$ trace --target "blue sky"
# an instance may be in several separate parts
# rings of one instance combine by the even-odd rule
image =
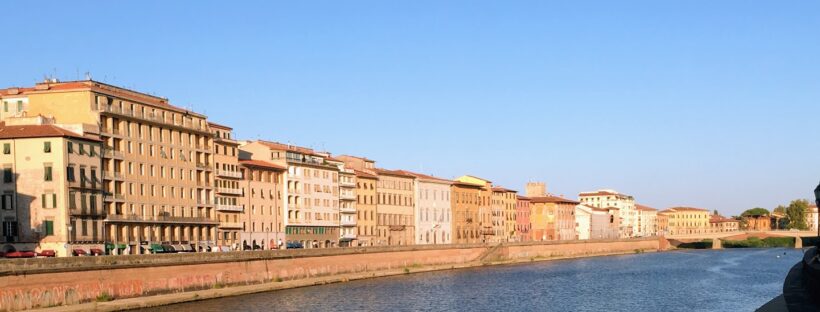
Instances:
[[[820,3],[813,1],[516,1],[455,1],[201,2],[46,2],[5,3],[4,7],[1,87],[30,85],[49,74],[68,81],[90,71],[94,79],[168,97],[175,104],[206,113],[214,121],[233,126],[239,138],[263,138],[346,154],[365,155],[387,168],[414,170],[449,178],[468,173],[487,178],[503,186],[520,190],[529,180],[546,181],[551,192],[576,199],[577,192],[609,187],[636,196],[638,201],[659,208],[685,204],[733,214],[755,206],[770,208],[796,198],[809,198],[820,177]]]

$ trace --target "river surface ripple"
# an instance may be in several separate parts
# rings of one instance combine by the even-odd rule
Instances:
[[[147,309],[143,311],[230,311],[234,312],[247,311],[687,311],[753,311],[782,292],[782,283],[790,267],[800,260],[802,253],[800,249],[740,249],[679,251],[539,262],[423,273],[371,279],[201,301]]]

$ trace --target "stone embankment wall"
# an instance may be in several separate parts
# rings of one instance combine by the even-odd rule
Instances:
[[[662,247],[662,238],[645,239],[512,243],[500,245],[486,245],[482,244],[460,245],[381,247],[209,253],[59,258],[0,260],[0,311],[75,304],[97,300],[98,296],[121,298],[137,297],[239,285],[246,285],[366,272],[448,265],[461,267],[473,263],[528,261],[625,253],[640,251],[655,251]]]

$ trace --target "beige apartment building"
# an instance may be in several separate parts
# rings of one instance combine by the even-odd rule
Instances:
[[[240,202],[243,208],[239,221],[241,249],[270,249],[283,248],[286,240],[284,220],[284,184],[286,168],[266,161],[256,160],[240,160],[239,165],[241,174],[243,178],[241,186],[244,194]]]
[[[343,155],[335,157],[343,162],[346,169],[353,170],[355,177],[355,186],[356,232],[356,246],[372,246],[377,245],[379,237],[377,227],[377,208],[378,196],[377,189],[378,177],[376,173],[375,161],[362,157]]]
[[[452,181],[428,175],[402,170],[400,171],[415,177],[415,201],[416,205],[415,218],[415,244],[450,244],[452,231],[452,213],[450,196]]]
[[[635,208],[635,200],[633,196],[623,194],[613,190],[607,189],[602,189],[592,192],[583,192],[579,194],[579,199],[582,204],[596,208],[607,208],[612,207],[617,208],[620,214],[621,237],[623,238],[636,236],[638,229],[637,230],[638,219],[637,212]]]
[[[356,175],[353,169],[346,168],[342,160],[333,159],[332,163],[336,163],[339,168],[339,176],[340,228],[340,235],[339,242],[341,247],[349,247],[358,245],[357,238],[358,232],[358,228],[356,188]]]
[[[377,223],[378,245],[403,245],[414,244],[415,240],[415,218],[414,214],[415,208],[415,177],[400,171],[375,168],[378,178],[376,190],[377,192]]]
[[[339,167],[337,163],[329,159],[328,155],[316,152],[312,149],[274,142],[260,140],[251,142],[240,146],[240,159],[248,159],[266,161],[287,168],[285,179],[285,192],[283,199],[285,213],[284,226],[287,241],[301,243],[306,248],[326,248],[338,246],[340,236]]]
[[[516,219],[517,191],[508,189],[501,187],[493,187],[491,200],[494,235],[498,241],[507,242],[516,241]]]
[[[28,88],[8,88],[0,91],[4,105],[3,118],[24,115],[33,116],[40,115],[55,119],[57,124],[82,124],[83,131],[100,135],[103,145],[101,172],[104,192],[105,238],[112,253],[146,253],[162,244],[173,244],[182,249],[208,250],[214,245],[218,223],[214,209],[213,196],[213,136],[208,126],[205,116],[170,104],[167,99],[91,80],[64,82],[50,80]]]
[[[3,178],[0,184],[0,217],[3,234],[0,238],[0,251],[34,251],[47,253],[52,252],[57,256],[100,254],[104,251],[103,220],[105,216],[102,206],[101,142],[97,136],[84,133],[81,126],[57,126],[50,120],[40,117],[27,118],[8,118],[0,129],[0,162],[3,172]]]
[[[239,250],[242,246],[240,242],[240,234],[243,230],[241,220],[244,210],[242,205],[243,197],[243,191],[241,186],[242,176],[239,163],[238,150],[239,142],[232,138],[232,128],[214,123],[208,122],[214,137],[214,149],[213,153],[215,178],[214,183],[215,196],[214,200],[217,219],[219,223],[216,239],[220,248],[226,247],[230,250]]]
[[[470,184],[479,185],[480,189],[478,193],[478,206],[477,217],[480,239],[481,242],[499,242],[503,239],[496,234],[492,221],[493,221],[492,192],[492,181],[469,175],[465,175],[455,179],[457,181]]]

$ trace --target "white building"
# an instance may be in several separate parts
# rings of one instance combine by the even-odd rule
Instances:
[[[575,228],[578,240],[586,240],[590,239],[591,229],[591,224],[593,212],[591,208],[581,204],[580,204],[575,207]]]
[[[636,210],[634,197],[629,195],[623,194],[611,189],[602,189],[592,192],[583,192],[579,194],[579,201],[583,204],[595,208],[616,208],[619,210],[620,224],[619,235],[623,238],[636,236],[638,224],[638,218]]]
[[[416,210],[414,214],[415,220],[415,244],[449,244],[453,241],[451,240],[452,226],[452,213],[450,196],[450,192],[452,181],[431,176],[402,170],[399,170],[403,173],[416,177],[415,190],[415,194]]]
[[[636,204],[637,223],[636,230],[633,236],[640,237],[656,236],[658,233],[657,216],[658,210],[644,205]]]
[[[817,231],[818,229],[818,208],[816,204],[813,204],[808,207],[806,218],[806,221],[810,231]]]

